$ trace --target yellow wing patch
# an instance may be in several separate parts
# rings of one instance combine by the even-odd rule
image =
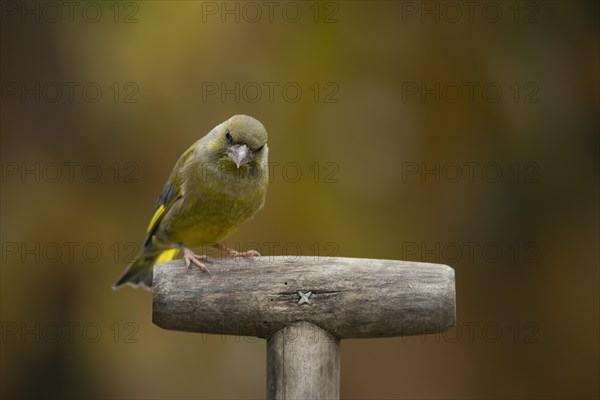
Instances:
[[[170,249],[161,253],[157,258],[154,263],[154,265],[156,265],[160,263],[174,259],[176,257],[179,250],[177,249]]]
[[[150,233],[154,228],[157,223],[166,211],[166,209],[164,205],[160,205],[156,210],[149,224],[147,229],[147,233]]]

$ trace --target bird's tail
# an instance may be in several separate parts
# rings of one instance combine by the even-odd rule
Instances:
[[[120,288],[124,285],[128,284],[134,287],[139,287],[140,285],[149,289],[152,287],[153,269],[154,265],[176,258],[179,253],[179,249],[169,249],[150,253],[144,252],[132,263],[128,266],[122,275],[113,286],[113,290]]]

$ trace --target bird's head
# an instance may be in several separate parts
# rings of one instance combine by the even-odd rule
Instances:
[[[238,169],[244,165],[261,157],[267,150],[267,133],[262,123],[252,117],[244,115],[235,115],[217,127],[214,133],[214,139],[222,155],[235,164]]]

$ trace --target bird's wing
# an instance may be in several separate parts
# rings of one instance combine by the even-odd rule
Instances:
[[[160,222],[165,214],[173,205],[177,200],[183,196],[183,193],[179,185],[173,182],[168,182],[163,189],[157,201],[153,215],[147,228],[147,236],[145,242],[145,247],[151,244],[153,235],[158,227]]]
[[[183,186],[179,175],[178,174],[185,163],[194,152],[194,148],[190,147],[179,159],[174,168],[173,172],[158,198],[153,215],[147,228],[147,234],[144,246],[146,247],[152,244],[152,238],[156,231],[163,217],[184,194]]]

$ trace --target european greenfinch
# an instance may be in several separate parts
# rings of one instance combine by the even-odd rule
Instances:
[[[262,123],[252,117],[244,115],[236,115],[217,126],[183,153],[176,164],[156,203],[155,210],[147,229],[147,233],[141,254],[125,271],[114,285],[115,289],[124,285],[152,287],[153,265],[176,258],[182,253],[186,266],[194,265],[209,273],[203,261],[210,259],[204,255],[196,254],[191,248],[212,245],[225,251],[232,257],[259,256],[257,251],[238,252],[228,248],[220,242],[236,231],[240,224],[253,217],[264,205],[268,183],[268,156],[267,133]]]

